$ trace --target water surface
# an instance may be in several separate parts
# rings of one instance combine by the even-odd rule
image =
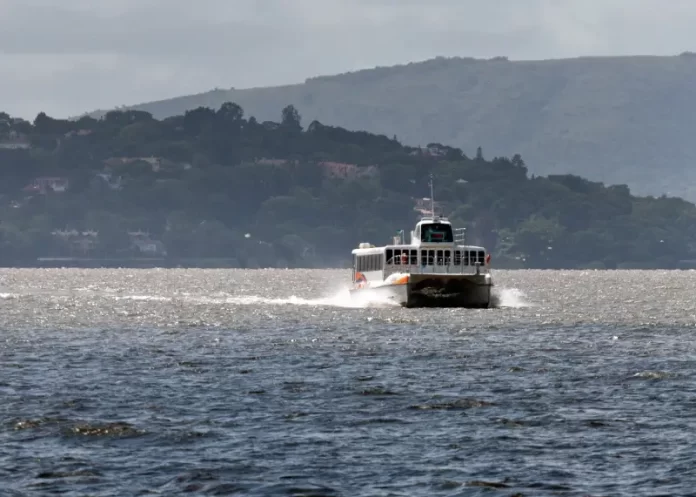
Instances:
[[[687,271],[495,271],[502,307],[488,310],[406,309],[378,303],[365,307],[352,307],[345,289],[347,271],[275,270],[0,270],[0,483],[0,495],[213,495],[332,496],[690,495],[696,486],[695,350],[693,332],[696,321],[696,272]]]

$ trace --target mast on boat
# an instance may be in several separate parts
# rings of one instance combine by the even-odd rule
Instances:
[[[429,183],[430,187],[431,210],[431,214],[434,219],[435,216],[435,209],[434,196],[433,179],[433,175],[434,174],[430,173],[430,179]]]

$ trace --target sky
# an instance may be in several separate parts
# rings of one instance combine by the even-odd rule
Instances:
[[[591,55],[675,55],[687,50],[696,51],[696,0],[113,0],[0,0],[0,111],[31,120],[40,112],[63,118],[98,109],[107,109],[223,88],[243,88],[298,83],[309,77],[423,60],[439,56],[483,57],[506,56],[513,60],[545,59]]]

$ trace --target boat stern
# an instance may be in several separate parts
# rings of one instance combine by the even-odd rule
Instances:
[[[404,307],[454,307],[477,308],[488,308],[491,304],[491,296],[493,283],[489,272],[479,274],[411,274],[407,286],[407,297]]]

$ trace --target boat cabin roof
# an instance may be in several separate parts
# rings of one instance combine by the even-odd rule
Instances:
[[[374,247],[372,248],[359,248],[352,250],[352,254],[361,255],[368,255],[381,254],[385,252],[385,247]]]
[[[455,249],[456,250],[485,251],[485,248],[481,246],[467,245],[438,244],[426,245],[422,245],[418,246],[414,245],[403,244],[401,245],[388,245],[379,247],[361,248],[352,249],[352,254],[359,255],[369,255],[382,254],[389,250],[451,250]]]
[[[383,254],[387,249],[398,250],[450,250],[454,249],[461,250],[485,250],[485,247],[457,244],[464,242],[464,238],[457,235],[457,230],[453,230],[451,222],[446,217],[438,216],[424,216],[416,223],[415,228],[411,233],[411,243],[392,244],[384,246],[378,247],[366,242],[360,243],[357,248],[352,250],[352,254],[359,255],[366,255]],[[395,237],[395,241],[404,241],[403,238]]]
[[[437,216],[424,216],[417,222],[416,226],[424,224],[430,224],[434,223],[443,224],[447,224],[451,225],[451,223],[447,217]]]

